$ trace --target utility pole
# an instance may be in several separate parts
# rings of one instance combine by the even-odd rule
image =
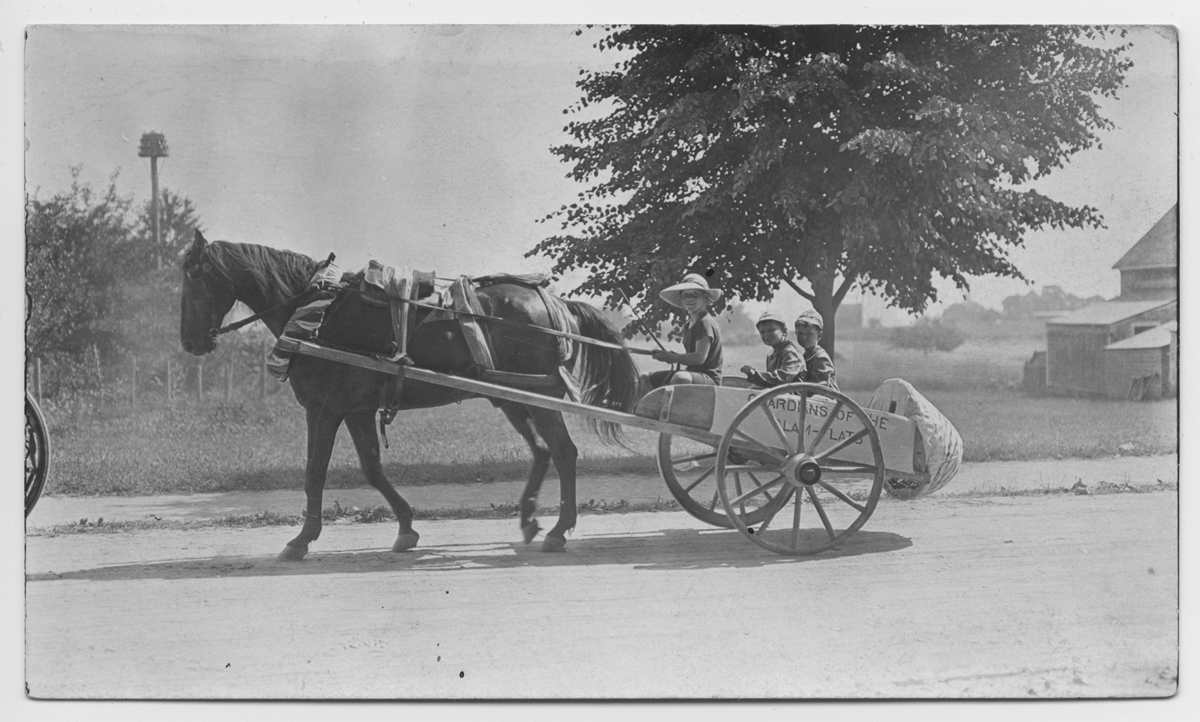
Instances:
[[[159,194],[157,160],[160,157],[168,157],[168,148],[163,134],[155,131],[143,133],[140,140],[139,157],[149,157],[151,162],[152,199],[151,208],[153,237],[158,269],[162,269],[162,256],[159,205]]]

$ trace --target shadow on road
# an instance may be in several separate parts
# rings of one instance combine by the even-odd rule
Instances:
[[[570,540],[565,554],[542,553],[537,544],[499,543],[447,544],[419,548],[408,553],[393,553],[385,549],[355,549],[330,552],[314,552],[303,562],[277,562],[273,556],[225,556],[171,560],[121,565],[110,565],[63,573],[37,573],[26,576],[29,582],[64,580],[115,581],[151,579],[196,579],[362,573],[462,571],[476,569],[503,569],[525,567],[570,567],[615,564],[650,571],[719,568],[763,567],[770,565],[826,562],[846,557],[891,552],[911,546],[911,539],[893,533],[860,531],[839,548],[809,557],[782,557],[750,543],[735,531],[717,530],[670,529],[633,535],[621,534],[592,536]]]

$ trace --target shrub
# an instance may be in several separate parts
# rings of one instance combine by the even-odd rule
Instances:
[[[918,349],[927,354],[933,350],[948,352],[958,348],[965,340],[965,336],[955,325],[936,320],[922,318],[911,326],[897,328],[892,332],[890,343],[894,346],[902,348]]]

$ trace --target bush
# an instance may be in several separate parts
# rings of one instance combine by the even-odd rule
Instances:
[[[948,352],[958,348],[965,340],[965,336],[955,325],[936,320],[921,318],[912,326],[896,328],[891,334],[890,343],[896,347],[922,350],[926,354],[933,350]]]

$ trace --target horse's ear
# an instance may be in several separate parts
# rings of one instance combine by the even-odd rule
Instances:
[[[206,240],[199,229],[197,228],[194,232],[193,252],[202,252],[207,244]]]

